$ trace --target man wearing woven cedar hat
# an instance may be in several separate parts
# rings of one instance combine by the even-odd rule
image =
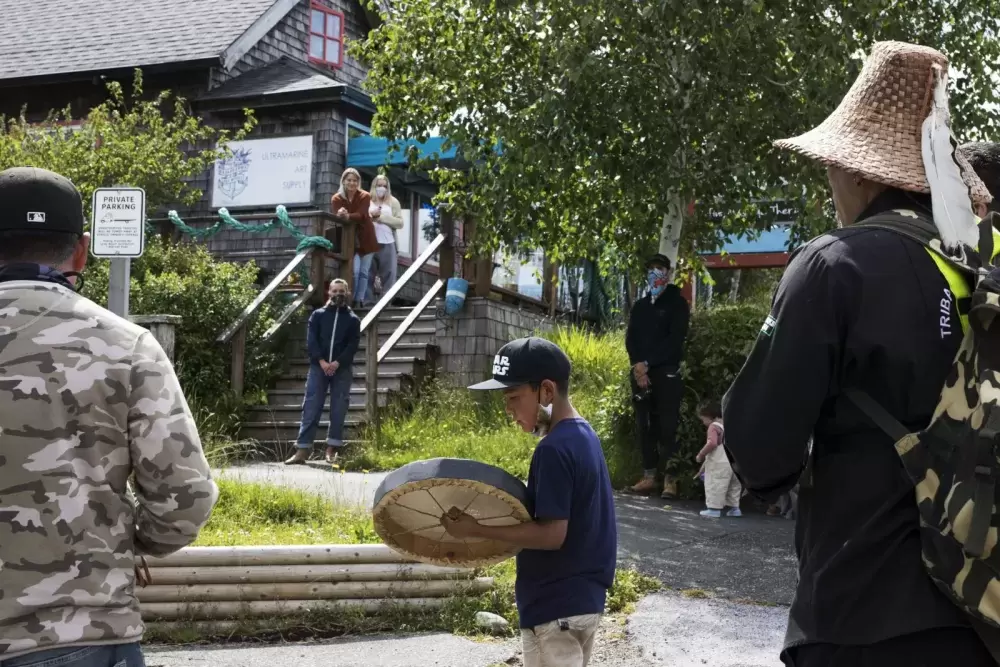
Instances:
[[[752,352],[723,402],[727,452],[743,485],[760,498],[774,499],[801,481],[795,543],[799,558],[799,581],[791,610],[782,661],[795,667],[865,665],[996,665],[967,614],[936,587],[923,564],[917,502],[891,437],[880,428],[889,419],[910,433],[928,425],[961,341],[966,307],[956,292],[969,289],[932,248],[949,248],[953,231],[970,250],[980,242],[967,234],[977,229],[970,204],[988,203],[991,197],[961,154],[956,155],[947,130],[947,58],[933,49],[897,42],[876,43],[861,73],[837,109],[817,129],[775,144],[812,159],[827,169],[840,229],[816,238],[793,254]],[[879,424],[858,395],[881,407]],[[927,229],[940,238],[924,244],[916,238]]]

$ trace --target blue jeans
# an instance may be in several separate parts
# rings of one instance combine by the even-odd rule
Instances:
[[[350,391],[353,379],[351,366],[342,367],[332,376],[327,376],[318,365],[311,365],[308,372],[305,396],[302,408],[302,419],[296,446],[303,449],[312,448],[316,431],[321,418],[328,390],[330,394],[329,415],[329,425],[327,439],[327,446],[339,447],[343,445],[343,427],[348,411],[350,399]]]
[[[354,259],[353,269],[354,287],[353,302],[358,303],[364,303],[367,296],[369,278],[371,271],[372,263],[376,253],[370,253],[362,256],[356,253]]]
[[[7,660],[0,660],[0,667],[145,667],[140,644],[136,642],[127,644],[59,648],[37,652]]]

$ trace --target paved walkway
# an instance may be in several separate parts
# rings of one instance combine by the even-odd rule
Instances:
[[[618,494],[616,504],[619,529],[619,560],[661,580],[671,590],[645,597],[624,628],[605,627],[591,665],[599,667],[781,667],[778,657],[796,573],[796,563],[792,544],[793,522],[750,513],[739,519],[710,520],[697,516],[702,504],[687,501],[669,502]],[[225,667],[283,664],[331,667],[344,665],[493,667],[520,664],[518,641],[478,643],[444,634],[416,636],[354,638],[277,646],[233,645],[180,650],[152,648],[147,660],[149,667]],[[370,507],[377,487],[385,474],[339,473],[301,466],[289,467],[278,464],[255,464],[221,471],[219,475],[247,481],[283,485],[323,494],[337,501]]]

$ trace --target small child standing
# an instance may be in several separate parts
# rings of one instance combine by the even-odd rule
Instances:
[[[707,428],[707,442],[695,458],[699,463],[703,462],[706,502],[706,509],[700,512],[702,517],[719,518],[724,508],[729,506],[728,517],[738,517],[743,516],[739,507],[742,491],[742,485],[734,473],[724,449],[724,431],[721,408],[718,402],[710,401],[699,406],[699,416],[702,422]]]

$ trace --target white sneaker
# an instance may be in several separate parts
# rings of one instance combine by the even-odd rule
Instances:
[[[743,516],[741,510],[738,508],[731,508],[726,514],[727,517],[731,517],[738,518]]]
[[[721,511],[714,509],[705,509],[700,512],[700,516],[710,518],[721,518]]]

